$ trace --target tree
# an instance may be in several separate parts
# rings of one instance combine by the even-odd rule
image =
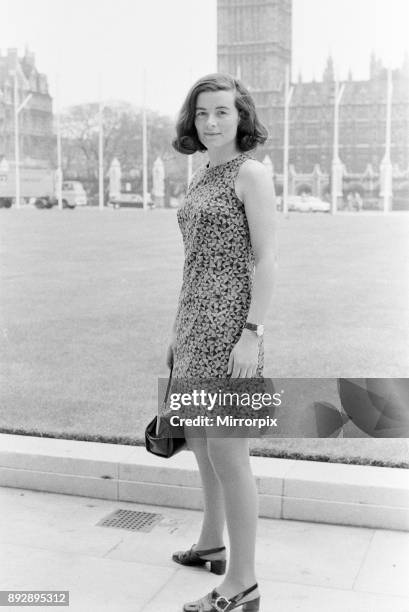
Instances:
[[[99,123],[99,107],[97,102],[70,107],[61,115],[61,128],[63,143],[63,173],[68,178],[76,178],[83,181],[93,193],[97,191],[98,171]],[[113,157],[117,157],[121,165],[123,180],[140,182],[142,171],[142,111],[125,102],[118,102],[104,105],[103,112],[104,173],[106,177]],[[173,119],[150,110],[147,114],[148,148],[148,159],[149,175],[154,159],[160,155],[173,175],[184,177],[186,165],[185,157],[177,153],[170,144],[175,132]]]

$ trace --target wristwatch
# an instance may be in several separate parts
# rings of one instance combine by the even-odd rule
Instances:
[[[256,333],[259,337],[263,336],[264,330],[264,325],[260,324],[255,324],[248,322],[246,322],[246,324],[244,326],[245,329],[248,329]]]

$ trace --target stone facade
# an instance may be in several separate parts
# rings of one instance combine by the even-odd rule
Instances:
[[[291,65],[291,13],[292,9],[291,0],[218,0],[217,10],[218,18],[217,43],[218,59],[218,70],[239,76],[250,90],[259,108],[269,107],[272,92],[280,92],[285,79],[285,65]]]
[[[370,79],[355,81],[351,78],[344,82],[345,88],[340,104],[339,121],[339,157],[350,172],[364,172],[369,163],[375,168],[379,168],[385,152],[387,73],[386,68],[380,67],[377,71],[371,72]],[[331,167],[333,139],[333,122],[335,85],[333,77],[326,76],[321,82],[295,83],[290,109],[290,136],[289,161],[301,171],[310,172],[316,163],[323,169],[328,172]],[[391,152],[391,163],[403,170],[409,168],[409,75],[404,66],[392,72],[393,93],[392,100]],[[278,171],[282,171],[284,117],[283,94],[276,96],[264,117],[267,121],[271,139],[267,145],[275,167]]]
[[[285,65],[291,66],[291,0],[218,0],[218,70],[238,75],[254,96],[260,117],[268,128],[270,137],[263,149],[263,155],[269,154],[276,172],[282,172],[283,167],[284,101]],[[370,79],[355,81],[349,73],[340,106],[339,155],[349,172],[364,173],[369,163],[378,170],[385,150],[387,70],[373,54],[370,61]],[[317,164],[325,172],[330,172],[332,157],[334,100],[335,83],[332,58],[328,58],[321,81],[303,82],[299,76],[297,83],[291,79],[294,89],[289,113],[290,128],[289,161],[299,172],[310,173]],[[409,167],[409,62],[406,56],[401,68],[393,71],[392,77],[393,83],[391,145],[391,162],[398,169],[406,171]]]
[[[18,103],[21,104],[28,94],[32,94],[30,101],[19,113],[20,152],[21,161],[36,160],[51,161],[53,157],[54,144],[53,127],[52,100],[48,90],[47,77],[36,69],[34,54],[26,50],[23,57],[18,57],[18,49],[8,49],[6,55],[0,54],[0,158],[5,157],[10,161],[14,159],[14,75],[17,70],[18,88]]]

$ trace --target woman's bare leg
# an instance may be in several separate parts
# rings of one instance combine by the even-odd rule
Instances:
[[[188,446],[194,452],[197,462],[202,482],[204,501],[204,514],[201,532],[197,543],[195,547],[197,550],[213,548],[223,546],[223,535],[225,522],[224,499],[220,482],[216,474],[213,466],[209,459],[207,448],[207,441],[202,428],[201,431],[203,436],[199,437],[195,437],[190,434],[195,430],[198,431],[198,428],[184,426],[185,434]],[[210,560],[214,558],[221,558],[221,553],[215,553],[217,554],[205,556]]]
[[[221,482],[230,544],[229,566],[224,580],[217,588],[218,592],[229,598],[256,583],[255,568],[255,550],[258,513],[258,497],[256,483],[251,469],[249,453],[249,438],[211,438],[207,439],[209,457],[217,475]],[[243,601],[247,599],[253,599],[259,595],[258,590],[253,590]]]

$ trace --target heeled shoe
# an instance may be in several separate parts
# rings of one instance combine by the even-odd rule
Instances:
[[[241,612],[259,612],[260,604],[260,596],[254,599],[241,603],[240,602],[246,595],[258,587],[257,583],[229,599],[226,598],[218,594],[217,590],[215,589],[200,600],[185,604],[183,608],[183,612],[229,612],[238,608],[241,608]]]
[[[193,550],[194,545],[187,551],[178,551],[172,555],[172,560],[180,564],[188,566],[203,566],[210,562],[210,572],[211,572],[217,575],[221,575],[225,573],[226,569],[226,559],[210,560],[204,559],[201,557],[226,550],[224,546],[218,548],[203,550]]]

